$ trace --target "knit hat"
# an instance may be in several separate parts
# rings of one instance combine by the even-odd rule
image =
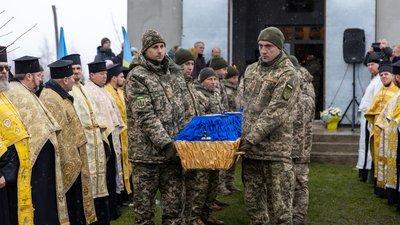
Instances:
[[[225,79],[228,79],[235,76],[239,76],[239,71],[234,67],[229,65],[227,71],[227,76],[226,74]]]
[[[190,60],[195,60],[195,57],[189,50],[181,48],[175,52],[175,57],[174,59],[176,64],[181,65],[185,63]]]
[[[110,39],[106,37],[105,37],[101,39],[101,46],[103,46],[106,42],[110,42]]]
[[[299,66],[299,63],[297,59],[294,55],[289,55],[289,58],[292,63],[295,67]]]
[[[386,72],[393,73],[393,68],[390,62],[388,61],[383,61],[379,63],[379,73]]]
[[[214,56],[210,61],[210,67],[215,70],[216,70],[227,67],[228,65],[227,61],[225,59],[220,56]]]
[[[268,41],[270,42],[280,49],[284,48],[283,47],[283,43],[285,39],[283,34],[278,28],[274,27],[270,27],[263,29],[260,33],[257,41]]]
[[[142,39],[142,48],[141,52],[144,53],[148,48],[157,43],[163,43],[165,46],[165,41],[162,36],[161,36],[159,32],[152,30],[148,30],[143,34]]]
[[[202,82],[210,77],[214,76],[217,77],[216,73],[215,72],[212,68],[206,67],[202,69],[199,74],[198,78],[200,83],[202,83]]]

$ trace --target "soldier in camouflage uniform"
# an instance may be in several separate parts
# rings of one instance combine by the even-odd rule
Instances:
[[[227,96],[228,103],[228,107],[227,111],[234,112],[240,111],[239,110],[239,108],[237,102],[236,102],[237,90],[239,79],[239,71],[234,67],[229,65],[227,71],[227,73],[224,80],[220,81],[225,88]],[[225,185],[227,189],[231,192],[237,192],[241,190],[236,186],[234,182],[235,178],[235,172],[236,164],[229,169],[225,172]]]
[[[190,51],[186,49],[180,48],[175,52],[175,56],[174,60],[176,64],[182,67],[184,76],[189,94],[188,99],[190,104],[189,109],[187,112],[190,119],[192,116],[205,115],[205,104],[200,104],[200,102],[208,101],[204,96],[200,96],[194,86],[193,79],[191,75],[194,67],[194,63],[195,57]],[[200,195],[202,191],[205,192],[201,188],[206,189],[203,187],[204,182],[203,180],[205,176],[201,170],[185,170],[184,173],[185,199],[184,216],[186,224],[195,225],[206,225],[201,219],[200,214],[196,215],[192,211],[193,203],[196,203],[195,199]],[[204,203],[199,206],[203,206]]]
[[[292,148],[294,108],[297,99],[299,86],[299,80],[294,67],[282,49],[284,37],[281,31],[274,27],[268,27],[261,31],[258,37],[258,43],[260,55],[259,61],[248,66],[244,76],[240,82],[238,96],[240,104],[243,108],[242,140],[239,149],[245,153],[242,162],[242,176],[245,189],[244,194],[246,209],[252,225],[275,224],[292,224],[292,206],[294,182],[291,154]]]
[[[293,146],[292,155],[295,180],[295,186],[293,204],[293,224],[297,225],[301,225],[305,224],[305,219],[308,207],[309,197],[308,184],[308,180],[310,156],[312,141],[312,124],[315,108],[315,95],[312,80],[312,76],[305,68],[300,66],[296,58],[292,54],[289,58],[297,70],[300,78],[300,90],[297,107],[297,114],[293,124]]]
[[[211,58],[210,63],[210,67],[214,70],[217,75],[218,79],[217,90],[218,96],[223,107],[221,111],[228,111],[229,109],[227,90],[226,89],[223,82],[227,73],[228,64],[226,60],[220,56],[215,56]],[[219,182],[218,189],[218,193],[226,195],[231,193],[231,191],[226,187],[225,170],[220,170],[219,175],[219,179],[215,182]],[[217,202],[216,198],[215,201]]]
[[[187,105],[186,101],[188,93],[185,81],[180,68],[166,57],[165,42],[159,33],[153,30],[148,30],[143,34],[141,53],[136,56],[131,63],[125,90],[128,120],[129,154],[129,158],[133,165],[134,205],[135,225],[154,225],[154,215],[156,204],[156,194],[158,189],[161,195],[162,221],[163,225],[173,224],[178,225],[183,224],[182,214],[183,210],[182,194],[183,184],[182,168],[174,144],[173,139],[184,126],[187,119],[185,115]]]
[[[212,216],[210,214],[212,210],[220,206],[215,205],[215,201],[217,194],[219,171],[217,170],[202,170],[201,172],[197,173],[197,177],[195,178],[197,182],[197,196],[193,199],[191,213],[191,217],[196,217],[200,216],[201,220],[208,224],[213,224],[220,225],[225,223],[219,220]],[[218,80],[216,75],[213,69],[209,68],[205,68],[200,71],[199,80],[194,83],[197,90],[202,99],[206,99],[205,104],[206,114],[210,114],[220,112],[222,111],[223,107],[220,101],[220,98],[217,91]]]

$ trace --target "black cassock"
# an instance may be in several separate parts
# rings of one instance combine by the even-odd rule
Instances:
[[[17,203],[18,205],[17,196],[17,180],[19,165],[19,161],[17,152],[14,145],[8,147],[7,151],[0,157],[0,177],[4,176],[6,182],[6,186],[0,190],[0,225],[18,225],[18,212]]]

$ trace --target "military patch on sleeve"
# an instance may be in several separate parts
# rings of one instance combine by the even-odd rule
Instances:
[[[138,96],[136,99],[136,105],[138,109],[143,109],[146,105],[146,101],[144,97],[145,96]]]
[[[287,83],[283,91],[283,92],[282,96],[284,100],[288,100],[292,95],[293,89],[294,87],[291,82],[287,82]]]

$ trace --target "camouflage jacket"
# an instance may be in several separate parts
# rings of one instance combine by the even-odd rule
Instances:
[[[227,111],[234,112],[239,111],[239,109],[238,105],[236,101],[237,91],[237,85],[235,85],[226,80],[223,80],[222,83],[224,86],[226,91],[227,97],[228,106]]]
[[[296,162],[301,163],[310,163],[310,157],[312,145],[313,129],[312,125],[315,112],[315,96],[314,87],[312,81],[313,81],[313,77],[304,67],[300,67],[304,77],[304,83],[302,91],[303,104],[304,108],[304,135],[303,150],[296,161]]]
[[[186,111],[189,104],[187,102],[188,90],[181,69],[166,57],[160,65],[156,65],[151,62],[141,54],[134,58],[130,66],[131,70],[128,75],[125,88],[125,96],[127,108],[129,149],[129,159],[134,162],[157,163],[166,163],[166,156],[163,150],[166,145],[172,142],[174,137],[178,134],[188,120]]]
[[[243,116],[242,133],[242,137],[248,141],[253,145],[251,149],[246,151],[244,157],[259,160],[267,160],[291,162],[291,158],[293,131],[293,120],[295,116],[294,110],[299,90],[299,80],[294,67],[283,51],[275,60],[268,65],[260,60],[248,66],[245,73],[244,77],[241,81],[239,87],[238,98],[239,106],[244,108]]]
[[[217,97],[218,97],[222,107],[221,113],[223,111],[229,111],[229,105],[227,91],[224,82],[222,81],[225,81],[221,79],[218,81],[218,85],[216,91]]]
[[[200,115],[204,115],[206,110],[205,105],[200,102],[205,99],[201,96],[199,94],[194,85],[194,82],[192,77],[188,77],[190,78],[185,78],[186,83],[188,91],[189,97],[188,95],[189,101],[189,106],[187,111],[189,120],[190,122],[191,117]]]
[[[291,155],[292,158],[297,160],[300,156],[302,153],[304,148],[305,126],[305,100],[303,96],[304,94],[304,89],[305,79],[304,75],[300,69],[299,68],[301,67],[296,67],[296,72],[299,78],[300,84],[299,93],[298,98],[295,104],[295,110],[296,114],[293,123],[293,147]]]
[[[195,82],[194,80],[194,86],[198,93],[199,97],[199,99],[201,99],[200,103],[204,108],[205,115],[206,114],[211,114],[221,112],[223,111],[223,107],[220,101],[220,99],[218,93],[209,91],[206,89],[196,80]]]

